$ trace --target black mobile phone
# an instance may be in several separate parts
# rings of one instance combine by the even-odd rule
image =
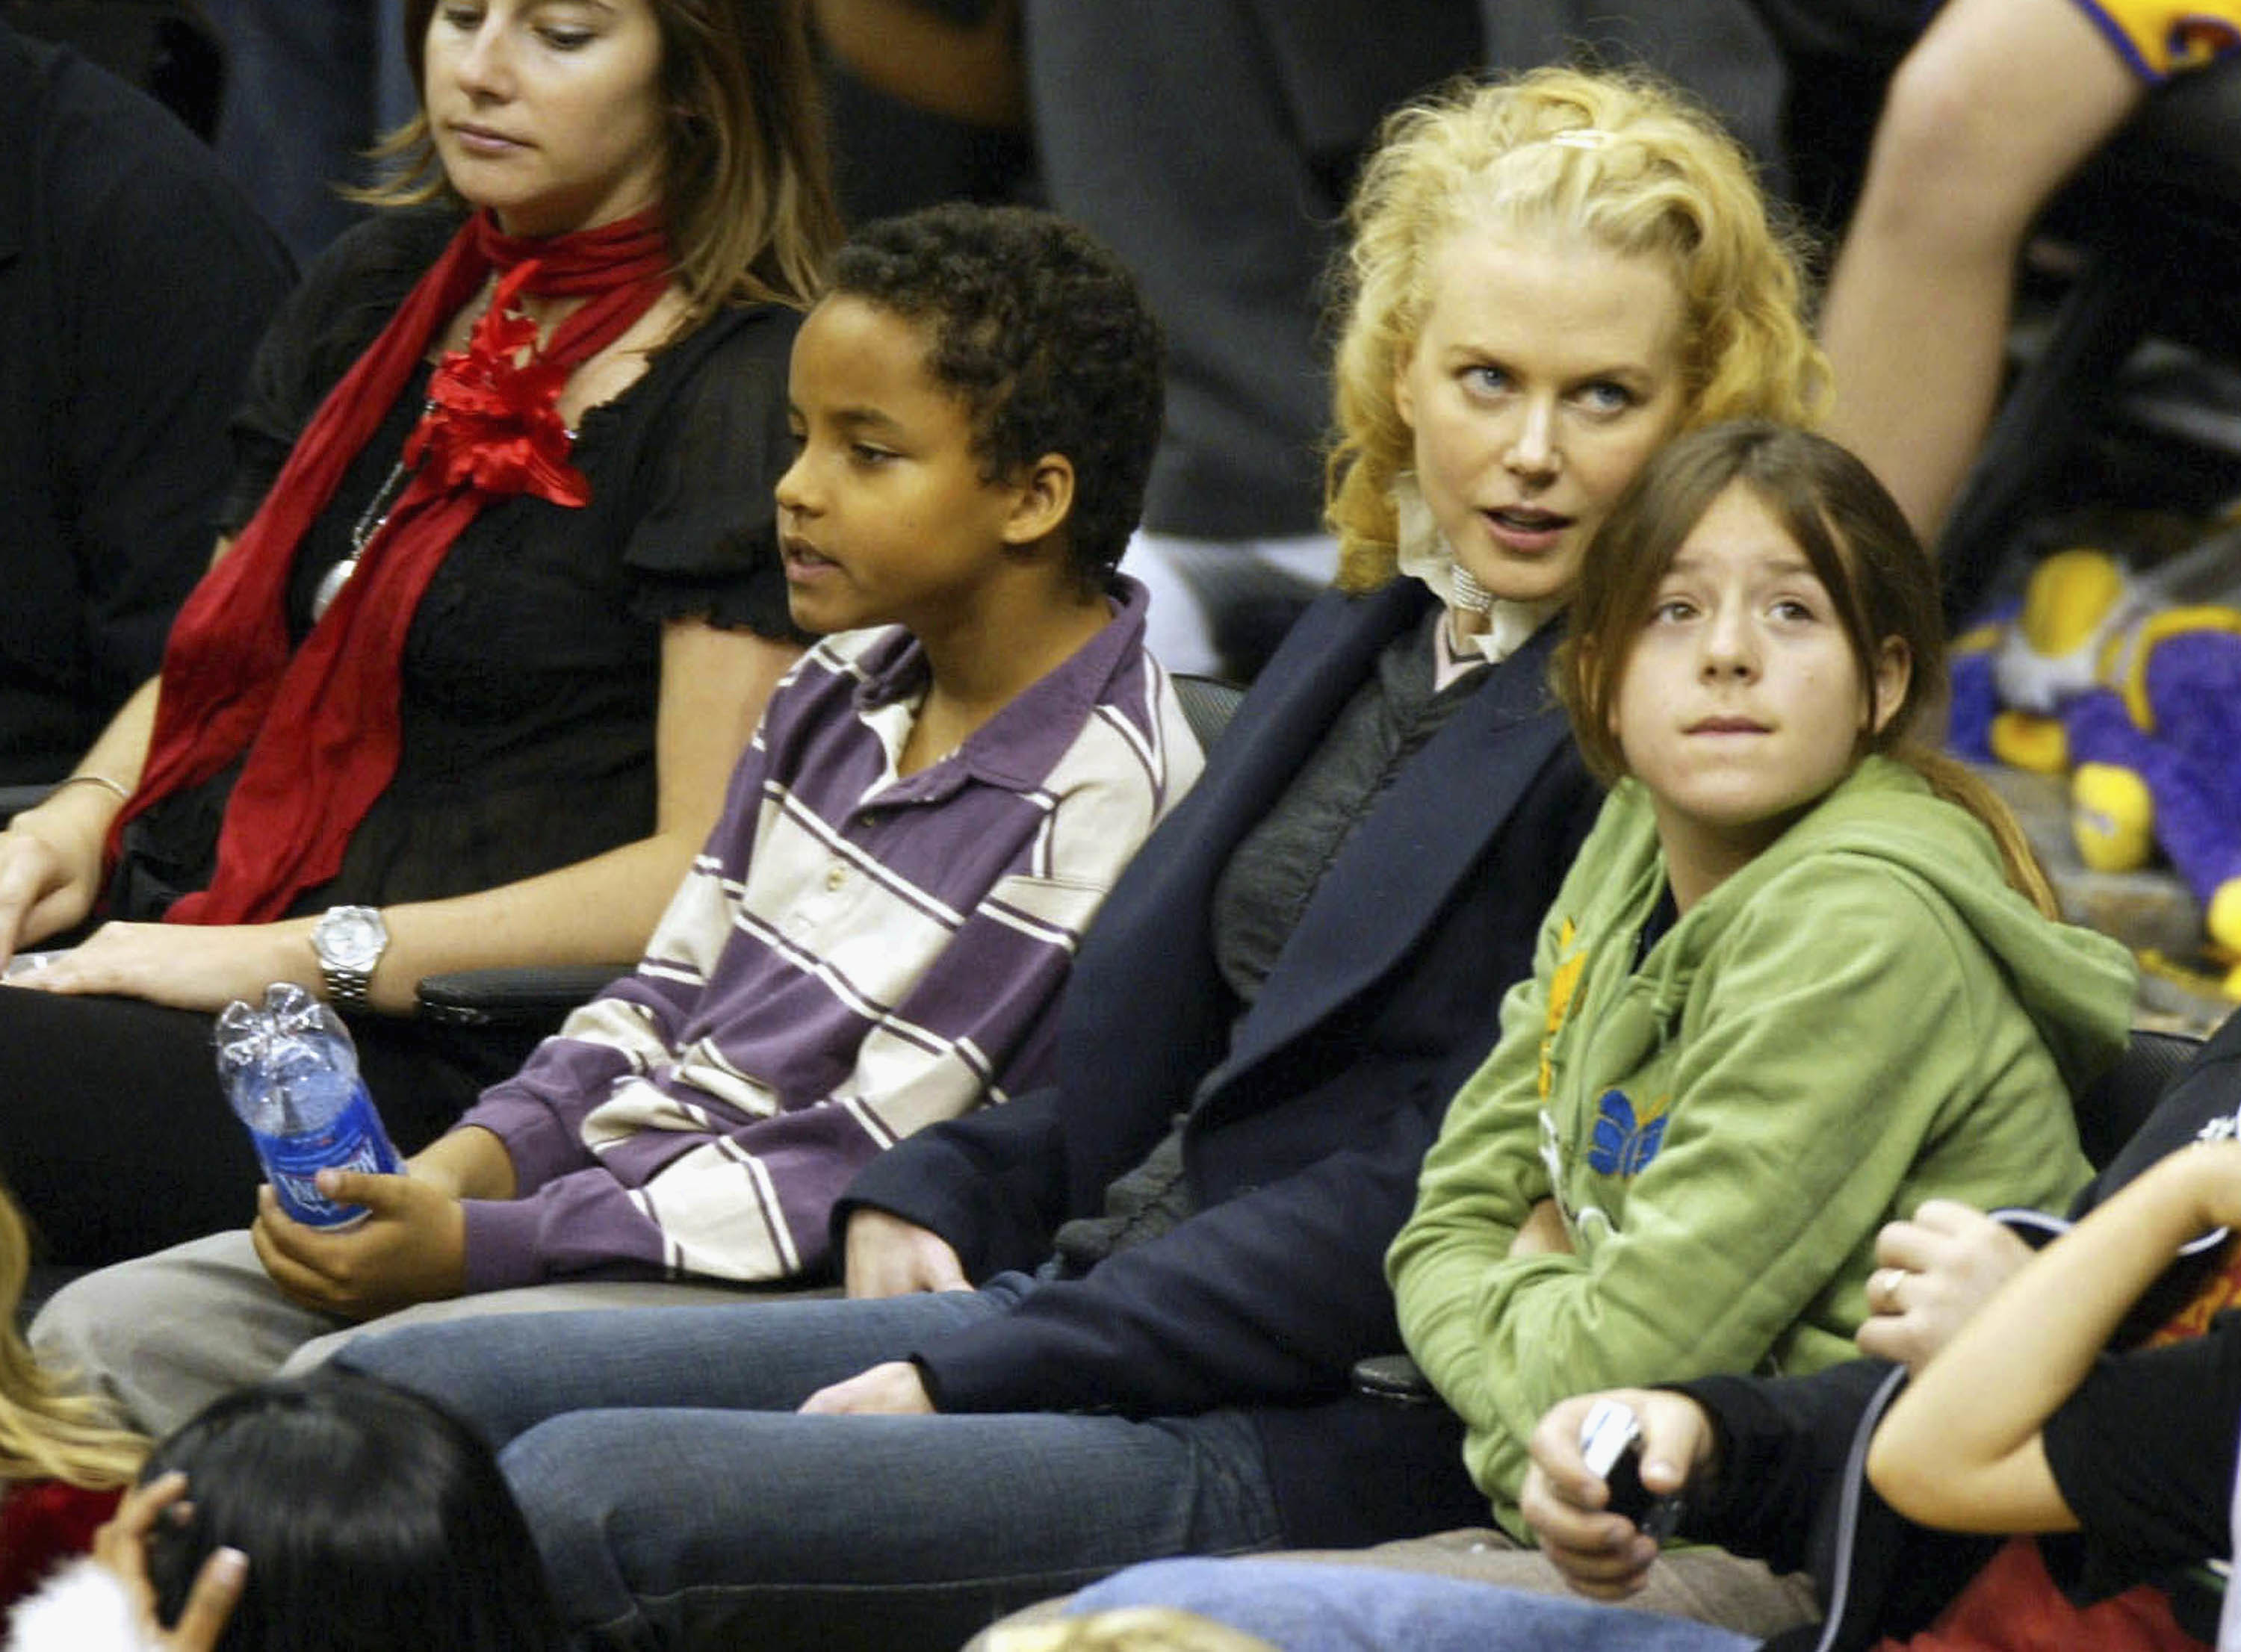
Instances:
[[[1642,1483],[1638,1474],[1642,1445],[1640,1421],[1630,1408],[1615,1401],[1602,1400],[1592,1408],[1582,1425],[1580,1448],[1587,1467],[1605,1482],[1608,1493],[1606,1508],[1631,1521],[1643,1534],[1662,1543],[1677,1529],[1683,1507],[1679,1494],[1654,1495]]]

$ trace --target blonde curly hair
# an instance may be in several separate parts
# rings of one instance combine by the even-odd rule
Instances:
[[[1341,543],[1341,588],[1373,590],[1396,572],[1393,481],[1412,464],[1414,436],[1395,405],[1394,381],[1421,333],[1428,301],[1428,270],[1445,237],[1464,225],[1538,237],[1581,237],[1619,255],[1663,257],[1677,273],[1688,323],[1683,428],[1748,416],[1803,425],[1816,421],[1828,398],[1830,370],[1804,320],[1806,240],[1765,197],[1744,152],[1709,113],[1648,72],[1544,69],[1494,83],[1455,82],[1388,116],[1348,209],[1351,238],[1334,281],[1341,330],[1334,371],[1336,437],[1326,466],[1326,519]]]

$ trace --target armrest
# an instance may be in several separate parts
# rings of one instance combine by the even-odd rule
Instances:
[[[51,782],[0,786],[0,826],[16,814],[27,810],[43,801],[54,788]]]
[[[455,972],[424,977],[417,992],[420,1014],[445,1024],[481,1027],[519,1027],[557,1023],[565,1013],[634,968],[632,964],[530,966]]]
[[[1445,1403],[1415,1361],[1404,1352],[1361,1359],[1354,1365],[1351,1375],[1355,1393],[1395,1405],[1411,1406],[1439,1405]]]

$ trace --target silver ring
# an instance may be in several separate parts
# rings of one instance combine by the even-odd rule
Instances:
[[[1897,1308],[1896,1291],[1906,1277],[1906,1269],[1891,1267],[1876,1269],[1870,1281],[1870,1294],[1879,1295],[1886,1308]]]

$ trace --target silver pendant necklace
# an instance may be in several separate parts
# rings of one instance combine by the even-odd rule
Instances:
[[[368,545],[383,529],[408,474],[406,462],[401,454],[368,504],[359,514],[350,532],[350,552],[323,575],[313,592],[311,612],[312,623],[316,625],[354,574]],[[432,398],[424,405],[423,418],[435,407]]]

